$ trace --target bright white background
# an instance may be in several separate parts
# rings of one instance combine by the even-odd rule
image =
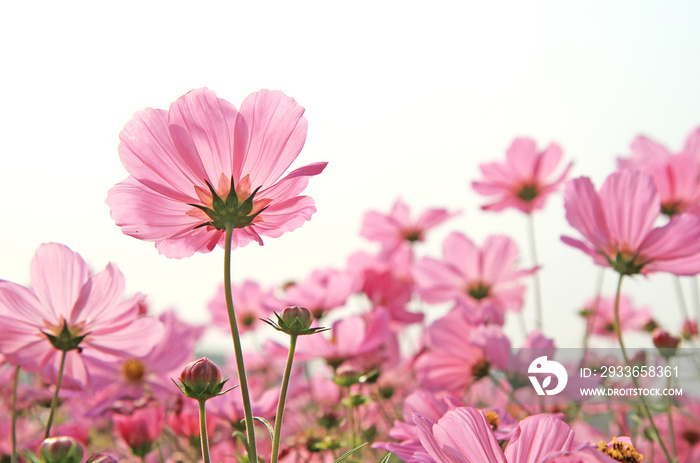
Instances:
[[[521,243],[524,264],[529,263],[524,216],[516,212],[489,215],[477,209],[484,201],[469,189],[481,163],[501,159],[514,136],[533,136],[541,147],[555,140],[575,164],[572,176],[589,175],[599,185],[637,134],[645,134],[679,151],[689,131],[700,124],[700,2],[590,1],[428,2],[194,2],[141,0],[104,2],[4,2],[0,14],[0,278],[29,285],[29,262],[41,242],[58,241],[81,253],[97,271],[114,260],[125,274],[129,292],[146,292],[156,313],[173,306],[189,321],[207,322],[206,305],[222,278],[223,250],[178,261],[159,256],[152,245],[124,235],[111,219],[104,201],[108,189],[127,175],[117,156],[118,133],[134,112],[149,106],[163,108],[192,88],[207,86],[237,106],[248,94],[263,88],[281,89],[306,107],[309,129],[307,144],[294,166],[328,160],[327,171],[312,180],[306,193],[316,198],[318,213],[304,227],[260,247],[254,244],[233,253],[234,280],[255,279],[269,285],[306,276],[314,267],[343,267],[347,256],[357,249],[375,249],[358,236],[363,213],[371,208],[387,212],[399,195],[417,211],[432,206],[464,211],[461,217],[441,227],[421,253],[439,255],[441,238],[456,229],[481,242],[489,233],[508,233]],[[558,241],[561,233],[576,234],[565,222],[561,198],[555,198],[536,216],[547,330],[563,346],[577,346],[583,328],[575,314],[594,289],[597,271],[586,256]],[[678,328],[676,300],[667,274],[626,284],[637,302],[649,304],[668,328]],[[527,305],[527,320],[532,325],[532,306]],[[611,274],[605,292],[615,289]]]

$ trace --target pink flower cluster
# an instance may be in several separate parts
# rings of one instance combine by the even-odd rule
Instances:
[[[413,215],[408,204],[399,199],[385,211],[367,211],[359,234],[370,242],[337,268],[317,269],[290,284],[264,285],[248,279],[232,285],[236,321],[241,328],[253,417],[259,418],[258,450],[265,456],[274,445],[263,428],[274,422],[289,340],[259,321],[279,312],[299,333],[284,414],[279,462],[330,462],[366,441],[351,457],[354,461],[379,461],[388,452],[408,463],[494,462],[511,463],[615,462],[664,461],[662,442],[673,442],[673,453],[680,463],[700,462],[700,407],[696,397],[682,396],[655,421],[630,405],[588,407],[539,400],[524,375],[528,366],[515,347],[553,354],[557,346],[545,333],[530,329],[518,347],[504,325],[527,309],[526,298],[531,280],[542,267],[539,263],[523,264],[515,237],[492,233],[478,243],[461,230],[453,230],[442,239],[442,255],[431,255],[425,245],[459,212],[433,207]],[[188,366],[205,331],[229,326],[225,286],[212,283],[210,301],[201,301],[211,314],[210,326],[191,326],[169,310],[154,316],[143,295],[125,296],[125,278],[113,263],[97,274],[71,248],[54,243],[40,245],[30,265],[31,287],[0,280],[0,461],[14,453],[10,433],[22,448],[37,452],[57,402],[55,425],[49,434],[72,437],[90,452],[108,450],[122,461],[172,462],[199,461],[201,441],[197,403],[184,397],[170,379],[180,377],[183,389],[208,397],[206,427],[213,462],[235,462],[245,458],[246,400],[238,393],[219,394],[222,378],[239,378],[235,357],[222,354],[221,373],[206,360]],[[248,97],[239,110],[205,88],[181,96],[167,111],[150,109],[137,113],[121,132],[119,154],[130,176],[110,190],[107,201],[114,219],[126,234],[152,242],[167,257],[184,257],[221,246],[228,250],[299,228],[316,211],[313,199],[300,195],[310,178],[322,172],[326,163],[314,163],[284,175],[304,145],[307,123],[301,106],[281,92],[261,91]],[[597,192],[589,178],[569,180],[564,187],[565,217],[583,239],[565,237],[561,240],[624,277],[661,272],[683,275],[700,274],[699,156],[700,130],[694,131],[680,154],[672,154],[644,137],[634,141],[632,160],[619,160],[621,170],[610,175]],[[563,153],[555,143],[539,153],[533,140],[518,138],[507,151],[505,161],[482,165],[484,178],[472,184],[477,193],[496,199],[483,209],[497,211],[511,207],[532,216],[564,185],[572,163],[559,170]],[[579,302],[588,344],[634,333],[652,343],[651,329],[661,326],[668,331],[655,331],[653,343],[678,347],[681,339],[653,307],[638,308],[629,294],[592,294],[588,301],[572,301],[572,316]],[[681,330],[686,342],[697,342],[697,320],[688,319]],[[311,334],[323,325],[330,330]]]

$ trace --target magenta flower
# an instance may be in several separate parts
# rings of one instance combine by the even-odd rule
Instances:
[[[587,302],[583,312],[591,321],[591,333],[612,338],[617,339],[614,327],[615,319],[614,313],[615,301],[615,297],[604,297],[602,298],[595,298]],[[621,332],[641,331],[647,326],[652,319],[651,311],[649,307],[636,308],[629,297],[621,294],[619,302],[619,312],[620,328]]]
[[[480,463],[484,462],[497,463],[512,463],[597,462],[614,463],[614,460],[588,444],[578,445],[574,444],[574,431],[564,422],[550,415],[534,415],[522,420],[503,452],[493,433],[492,426],[487,420],[483,412],[472,408],[462,407],[447,412],[436,423],[418,414],[414,415],[421,443],[430,456],[438,463]]]
[[[279,180],[298,155],[306,139],[307,122],[303,115],[304,109],[291,98],[278,91],[263,90],[246,97],[239,111],[231,104],[219,98],[210,90],[203,88],[190,91],[172,104],[168,111],[149,108],[136,114],[120,133],[120,159],[131,176],[110,189],[107,200],[113,218],[125,234],[155,243],[160,253],[173,258],[187,257],[197,252],[209,252],[218,244],[223,246],[226,227],[233,227],[232,247],[241,247],[253,241],[263,244],[262,236],[277,237],[302,225],[316,211],[312,197],[298,196],[307,185],[309,177],[319,174],[327,163],[310,164],[294,171]]]
[[[275,310],[284,305],[274,295],[271,289],[263,290],[257,282],[246,280],[241,284],[232,286],[232,296],[237,322],[241,333],[252,331],[262,324],[260,319],[268,317]],[[212,319],[212,325],[218,329],[228,331],[230,327],[225,298],[225,288],[222,283],[217,290],[217,294],[209,301],[208,306]]]
[[[402,200],[396,199],[389,216],[375,211],[370,211],[365,214],[362,226],[361,235],[370,240],[380,242],[384,251],[391,252],[403,244],[424,241],[426,231],[442,223],[455,215],[443,209],[428,209],[421,213],[417,219],[411,219],[410,210]]]
[[[661,211],[666,215],[671,216],[691,210],[696,207],[700,201],[700,151],[700,129],[696,129],[688,138],[685,149],[680,153],[672,154],[664,147],[645,137],[639,136],[631,144],[632,154],[630,158],[619,158],[617,163],[620,170],[628,168],[640,170],[650,175],[653,179],[661,199]]]
[[[416,264],[415,276],[419,294],[426,302],[433,303],[444,302],[453,300],[465,307],[474,308],[490,305],[501,313],[507,310],[517,311],[521,309],[526,286],[518,284],[518,280],[535,272],[538,268],[524,269],[517,269],[516,265],[519,257],[517,245],[510,238],[503,236],[488,236],[480,250],[470,239],[459,233],[453,233],[445,239],[443,246],[443,261],[426,257]]]
[[[665,226],[654,228],[653,225],[660,213],[660,199],[651,177],[639,171],[627,170],[609,175],[601,187],[600,192],[596,192],[592,183],[588,178],[577,178],[568,183],[565,192],[566,217],[570,225],[580,231],[586,241],[565,237],[561,238],[563,242],[579,249],[592,256],[596,264],[611,267],[623,275],[643,274],[664,271],[679,275],[692,275],[700,272],[700,218],[692,214],[681,214]]]
[[[543,208],[547,197],[559,187],[565,180],[572,165],[570,162],[562,173],[554,179],[551,178],[562,157],[561,147],[552,143],[544,152],[538,152],[534,141],[527,138],[516,138],[508,149],[505,162],[493,162],[482,164],[480,168],[484,178],[482,181],[473,182],[472,186],[477,193],[490,197],[495,197],[496,202],[481,207],[485,210],[500,211],[507,208],[512,207],[529,214],[535,210]]]
[[[111,263],[100,273],[91,275],[81,256],[63,245],[53,243],[40,245],[31,263],[32,290],[8,281],[0,281],[0,326],[4,327],[0,340],[0,349],[12,363],[30,371],[41,370],[44,381],[54,384],[61,355],[58,345],[75,343],[75,347],[62,345],[67,350],[64,381],[64,386],[81,387],[88,383],[90,366],[131,356],[146,355],[163,336],[163,327],[157,319],[139,316],[139,303],[145,298],[142,294],[123,301],[125,281],[117,266]]]
[[[153,445],[163,431],[165,419],[165,406],[151,406],[135,410],[132,414],[114,414],[112,418],[114,425],[114,434],[121,437],[135,455],[143,457],[152,450]]]

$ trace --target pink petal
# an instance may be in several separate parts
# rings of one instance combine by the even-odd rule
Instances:
[[[474,281],[482,278],[481,269],[481,255],[480,251],[472,241],[463,235],[455,232],[448,235],[443,244],[443,255],[446,261],[461,273],[465,281]]]
[[[144,186],[156,192],[179,201],[190,202],[196,197],[194,185],[205,188],[205,171],[201,161],[196,153],[178,151],[171,138],[168,126],[168,116],[167,111],[149,108],[134,114],[134,118],[126,124],[120,135],[119,156],[127,171]]]
[[[80,295],[81,289],[88,279],[88,269],[81,256],[63,245],[54,243],[40,245],[30,265],[30,270],[33,288],[39,300],[45,305],[50,308],[60,317],[69,320],[74,306]]]
[[[142,317],[132,321],[127,327],[115,332],[111,332],[107,335],[98,330],[92,333],[85,339],[86,345],[83,351],[83,355],[100,359],[117,356],[123,356],[139,357],[144,356],[150,352],[156,344],[160,342],[164,333],[163,323],[152,317]]]
[[[537,148],[534,140],[527,138],[516,138],[506,152],[506,156],[508,164],[513,171],[518,174],[519,178],[532,180],[536,177],[536,173],[535,169],[538,156]]]
[[[246,174],[250,175],[251,184],[255,187],[262,185],[264,189],[275,183],[296,158],[304,145],[307,129],[307,121],[303,117],[304,109],[293,99],[278,91],[261,90],[248,96],[241,106],[235,127],[235,152],[233,169],[234,175],[237,180]]]
[[[570,225],[577,229],[581,234],[599,250],[607,249],[609,242],[609,233],[607,228],[605,212],[600,197],[596,192],[592,183],[588,178],[582,177],[569,181],[566,187],[564,195],[566,214],[566,218]]]
[[[80,321],[86,322],[86,329],[92,329],[92,325],[100,320],[105,311],[112,309],[120,302],[124,295],[125,285],[124,276],[113,263],[109,263],[103,271],[90,277],[83,287],[79,299],[76,303],[69,319],[69,324],[74,326]]]
[[[544,152],[540,153],[537,159],[536,164],[534,177],[543,180],[550,176],[554,171],[562,159],[563,154],[559,145],[552,143]]]
[[[509,442],[505,452],[506,457],[509,462],[526,463],[539,463],[550,453],[570,450],[574,437],[574,433],[566,423],[550,415],[533,415],[522,420]]]
[[[660,199],[651,177],[639,171],[625,170],[618,173],[614,173],[607,177],[600,190],[600,198],[604,205],[603,210],[610,235],[617,249],[634,253],[639,247],[652,228],[653,224],[660,212]]]
[[[500,448],[483,413],[476,409],[464,407],[449,411],[435,424],[419,415],[415,416],[414,420],[418,426],[418,434],[421,442],[431,456],[439,463],[454,463],[458,462],[471,463],[504,463],[508,462]],[[517,460],[509,460],[513,463]]]
[[[235,107],[227,101],[217,98],[214,92],[206,88],[200,88],[189,92],[171,104],[168,113],[168,124],[173,143],[182,158],[178,165],[184,164],[188,167],[194,166],[199,177],[190,178],[189,184],[204,187],[199,166],[203,166],[206,179],[216,188],[216,183],[221,175],[230,176],[232,171],[234,150],[234,129],[238,113]],[[241,136],[247,135],[242,132]]]

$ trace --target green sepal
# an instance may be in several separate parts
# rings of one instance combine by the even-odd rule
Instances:
[[[267,319],[259,319],[271,326],[278,331],[291,335],[309,335],[318,333],[329,330],[331,328],[321,327],[304,328],[298,319],[296,319],[291,323],[284,322],[280,316],[275,312],[273,312],[277,320],[277,322]]]
[[[67,323],[64,319],[63,327],[57,336],[43,331],[42,332],[49,340],[54,347],[59,350],[65,352],[79,348],[79,345],[89,333],[81,336],[75,336],[68,328]]]
[[[171,380],[180,390],[185,396],[199,401],[211,399],[211,398],[223,395],[237,387],[237,385],[222,392],[224,386],[228,379],[228,378],[217,384],[208,384],[200,388],[194,388],[189,386],[180,380],[180,384],[171,379]]]
[[[197,208],[204,212],[211,220],[203,223],[196,226],[195,229],[206,226],[211,226],[218,230],[224,230],[229,227],[233,229],[239,228],[243,228],[251,224],[258,215],[267,208],[264,208],[252,215],[253,201],[261,186],[257,187],[250,196],[241,202],[236,192],[234,183],[232,178],[229,193],[225,200],[218,195],[210,183],[206,180],[206,184],[212,195],[212,208],[192,203],[187,205]]]

